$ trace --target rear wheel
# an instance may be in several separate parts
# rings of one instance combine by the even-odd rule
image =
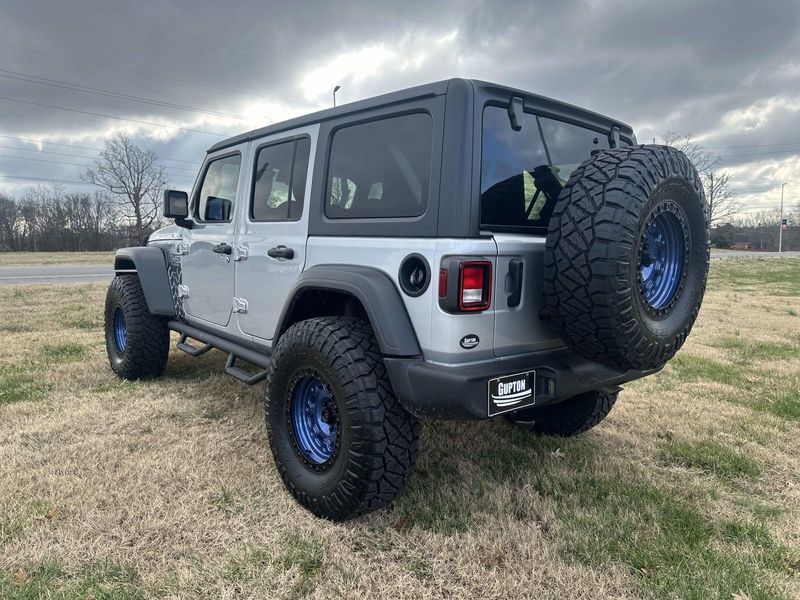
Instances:
[[[389,504],[400,492],[411,474],[418,452],[419,425],[417,419],[403,409],[393,394],[376,340],[369,324],[361,319],[338,317],[322,317],[295,323],[282,335],[273,352],[267,383],[266,416],[270,444],[277,468],[287,488],[299,503],[316,515],[337,521],[349,519]]]
[[[137,275],[116,276],[112,281],[107,292],[105,310],[105,332],[107,352],[111,368],[120,377],[131,380],[154,377],[162,374],[167,361],[169,350],[169,331],[166,318],[152,315],[149,310]]]
[[[567,437],[579,434],[588,430],[599,424],[609,413],[615,404],[618,394],[614,392],[591,391],[568,399],[559,403],[542,406],[536,406],[511,413],[508,420],[514,423],[525,426],[539,434]]]

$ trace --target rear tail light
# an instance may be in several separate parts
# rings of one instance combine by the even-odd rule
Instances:
[[[458,292],[458,309],[465,312],[482,311],[489,308],[491,300],[491,274],[492,266],[490,261],[465,261],[460,263],[459,269]]]
[[[492,264],[491,260],[466,256],[448,256],[443,258],[440,267],[438,292],[440,308],[446,312],[455,314],[460,313],[478,312],[488,310],[491,304]]]

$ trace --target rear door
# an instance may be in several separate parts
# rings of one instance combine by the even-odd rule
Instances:
[[[506,107],[490,106],[484,107],[481,170],[481,229],[492,231],[498,250],[494,288],[495,324],[494,349],[497,356],[517,354],[562,346],[563,342],[551,321],[543,318],[543,263],[547,227],[559,193],[575,168],[595,151],[609,148],[607,134],[569,123],[525,112],[519,119],[520,128],[515,131],[511,126]]]
[[[308,224],[308,201],[312,169],[309,164],[313,154],[318,126],[297,131],[288,136],[253,143],[253,176],[247,196],[248,207],[237,239],[236,258],[236,295],[240,302],[238,321],[240,329],[245,333],[264,340],[271,340],[288,295],[293,288],[305,265]]]

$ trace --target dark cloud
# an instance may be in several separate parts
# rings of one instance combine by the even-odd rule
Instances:
[[[52,107],[0,100],[0,134],[45,139],[87,147],[100,147],[104,136],[120,127],[129,127],[138,141],[166,157],[194,161],[219,137],[83,114],[96,113],[227,135],[329,104],[331,81],[343,85],[339,98],[346,101],[451,76],[477,77],[528,89],[605,113],[633,124],[643,141],[669,130],[694,134],[736,168],[736,184],[745,189],[768,186],[791,177],[800,182],[800,5],[795,0],[751,3],[677,1],[661,3],[592,0],[553,2],[510,1],[441,3],[414,1],[394,4],[349,0],[333,2],[241,2],[121,1],[38,2],[29,0],[0,6],[0,97],[48,105]],[[46,150],[74,152],[74,158],[0,149],[0,173],[76,180],[81,167],[60,162],[88,163],[90,150],[48,146]],[[56,81],[191,107],[245,116],[244,121],[57,86]],[[191,185],[193,164],[166,161],[178,184]],[[34,147],[1,137],[0,146]],[[10,155],[57,161],[52,163],[3,158]],[[51,79],[49,85],[20,80],[32,77]],[[53,105],[85,112],[63,111]]]

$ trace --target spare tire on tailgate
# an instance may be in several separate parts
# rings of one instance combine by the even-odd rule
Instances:
[[[674,147],[643,145],[601,151],[578,167],[560,193],[548,229],[544,267],[544,292],[548,311],[567,344],[577,353],[596,362],[627,369],[650,369],[660,367],[675,354],[685,340],[697,316],[705,288],[709,257],[709,214],[700,179],[688,158]]]

